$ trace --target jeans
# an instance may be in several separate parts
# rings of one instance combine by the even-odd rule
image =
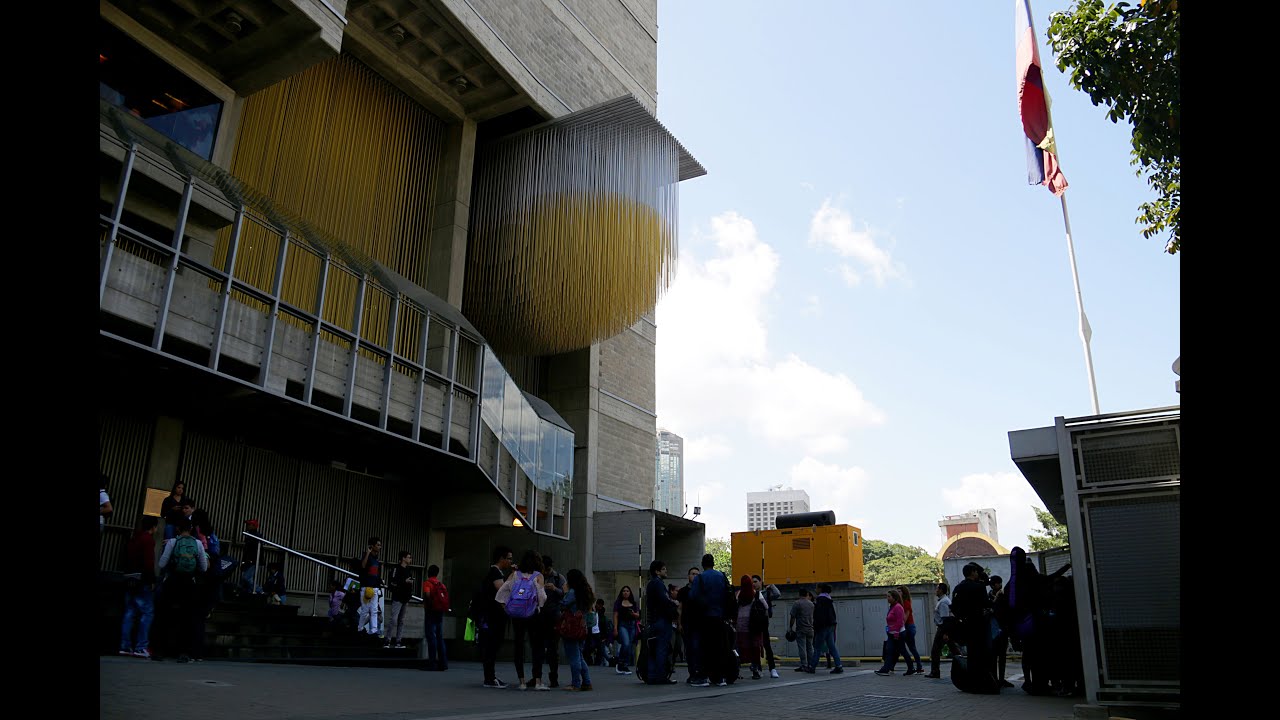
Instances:
[[[809,666],[816,668],[818,662],[823,656],[825,652],[829,650],[834,660],[834,666],[837,668],[842,668],[842,664],[839,652],[836,648],[835,634],[837,626],[833,625],[815,630],[815,639],[813,659]]]
[[[404,618],[408,607],[408,600],[404,602],[393,600],[391,606],[390,611],[387,617],[385,635],[387,644],[397,644],[402,640],[403,631]]]
[[[447,659],[445,645],[442,634],[442,626],[443,612],[427,610],[425,621],[425,638],[428,662],[439,669],[447,668]]]
[[[537,614],[529,618],[512,618],[514,646],[514,662],[517,678],[523,682],[524,678],[524,654],[526,634],[532,651],[532,678],[539,681],[542,676],[542,669],[545,657],[544,623]]]
[[[634,661],[634,650],[633,645],[635,628],[634,624],[627,623],[620,625],[617,629],[617,634],[619,645],[617,668],[619,670],[626,670],[630,668]]]
[[[648,653],[647,684],[665,684],[669,676],[667,671],[672,639],[672,627],[669,620],[654,620],[647,632],[651,638],[648,644]]]
[[[907,651],[905,645],[905,632],[901,632],[897,638],[886,632],[886,651],[883,655],[883,661],[880,671],[892,671],[895,667],[899,654],[906,656]],[[907,662],[908,670],[912,669],[909,656]]]
[[[798,655],[801,661],[801,666],[806,668],[815,667],[812,663],[814,656],[814,636],[811,634],[807,635],[798,633],[796,637],[796,641],[798,649]]]
[[[122,624],[120,650],[129,651],[141,651],[149,648],[149,634],[154,615],[154,592],[151,586],[140,585],[138,590],[126,593],[125,607]],[[137,623],[136,642],[132,638],[135,619]]]
[[[573,687],[578,688],[592,686],[587,665],[582,655],[583,641],[564,638],[565,657],[571,672],[571,683]]]
[[[921,658],[918,652],[915,640],[917,632],[917,628],[915,624],[907,624],[904,631],[901,635],[900,641],[901,655],[906,663],[908,670],[914,667],[922,670],[922,665]]]

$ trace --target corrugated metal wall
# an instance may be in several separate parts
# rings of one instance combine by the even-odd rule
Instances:
[[[108,476],[108,492],[114,513],[108,517],[99,550],[99,565],[108,570],[117,566],[124,545],[132,533],[132,529],[141,516],[145,497],[146,477],[155,425],[153,418],[140,418],[114,414],[100,413],[98,417],[100,437],[100,472]]]

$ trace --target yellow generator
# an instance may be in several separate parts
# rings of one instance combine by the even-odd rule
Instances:
[[[779,516],[776,521],[780,529],[731,533],[732,575],[729,581],[736,586],[742,575],[760,575],[767,584],[813,586],[820,583],[863,582],[864,575],[861,530],[849,525],[826,525],[810,524],[799,527],[782,527],[788,517],[819,515],[819,513],[806,513],[790,516]]]

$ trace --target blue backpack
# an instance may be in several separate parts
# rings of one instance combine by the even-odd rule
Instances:
[[[538,611],[537,587],[533,575],[526,575],[517,571],[519,576],[512,586],[511,593],[504,606],[507,615],[514,618],[530,618]]]
[[[176,540],[173,548],[171,562],[174,572],[186,575],[193,575],[198,567],[199,540],[189,536],[179,536]]]

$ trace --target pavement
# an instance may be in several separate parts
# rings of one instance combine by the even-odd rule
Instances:
[[[553,717],[559,720],[585,720],[588,714],[607,712],[610,720],[654,720],[655,713],[707,720],[739,720],[743,717],[818,720],[891,716],[895,720],[992,720],[1074,720],[1075,706],[1085,699],[1031,696],[1016,687],[992,696],[960,693],[948,679],[949,664],[943,663],[942,679],[897,675],[876,676],[874,663],[845,667],[844,674],[832,675],[821,667],[815,676],[796,672],[790,667],[779,667],[781,678],[743,679],[728,687],[695,688],[685,684],[685,669],[676,670],[677,685],[647,686],[632,675],[619,675],[610,667],[590,667],[593,692],[541,692],[483,688],[480,663],[456,662],[445,672],[428,672],[412,669],[308,666],[208,660],[197,663],[158,662],[118,656],[100,657],[100,718],[131,720],[179,711],[184,720],[488,720]],[[498,677],[514,685],[515,672],[510,661],[498,664]],[[1021,681],[1021,667],[1011,662],[1005,676],[1017,686]],[[559,679],[567,685],[569,668],[561,662]]]

